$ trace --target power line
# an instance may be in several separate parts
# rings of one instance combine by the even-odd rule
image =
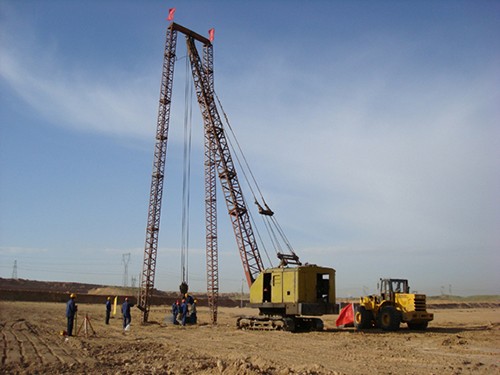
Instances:
[[[12,274],[12,279],[16,280],[18,279],[17,266],[17,260],[14,261],[14,262]]]
[[[130,260],[131,254],[132,253],[124,253],[126,254],[122,254],[122,262],[124,265],[123,282],[123,286],[126,287],[128,286],[128,265]]]

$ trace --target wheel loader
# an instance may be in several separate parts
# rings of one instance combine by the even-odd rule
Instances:
[[[380,279],[380,283],[378,284],[379,294],[360,297],[359,305],[356,309],[354,320],[355,327],[359,329],[380,328],[386,331],[395,331],[399,329],[401,323],[406,323],[410,329],[419,330],[424,330],[428,327],[428,322],[433,320],[433,314],[426,311],[426,294],[411,294],[407,279]]]

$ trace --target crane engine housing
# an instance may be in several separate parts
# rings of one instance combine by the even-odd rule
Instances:
[[[323,323],[321,319],[312,317],[338,313],[338,308],[336,303],[335,282],[335,269],[306,264],[295,267],[284,267],[270,268],[261,272],[250,287],[250,302],[248,306],[259,309],[260,317],[242,317],[237,321],[238,328],[247,329],[283,329],[291,331],[308,330],[323,330]]]

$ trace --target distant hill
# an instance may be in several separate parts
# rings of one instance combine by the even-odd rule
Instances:
[[[136,299],[139,292],[138,288],[67,282],[53,282],[19,279],[8,279],[0,278],[0,300],[35,301],[62,302],[67,300],[70,293],[76,293],[79,301],[85,303],[101,303],[105,296],[117,296],[121,298],[128,297]],[[441,296],[427,296],[427,305],[429,309],[500,307],[500,296],[496,295],[459,296],[441,295]],[[171,291],[167,292],[153,289],[152,305],[170,304],[180,298],[179,292]],[[236,293],[219,293],[219,302],[220,306],[240,306],[241,300],[241,295]],[[199,302],[200,306],[206,305],[206,293],[191,293]],[[338,297],[336,302],[343,303],[358,303],[359,299]],[[244,295],[244,302],[248,301],[248,295]]]
[[[462,309],[475,308],[500,308],[500,295],[483,295],[465,296],[443,295],[438,296],[427,296],[427,309],[441,309],[458,308]],[[359,298],[341,298],[337,298],[337,302],[346,303],[359,303]]]
[[[43,291],[48,292],[76,293],[81,294],[88,294],[89,291],[93,289],[104,288],[105,285],[89,284],[70,282],[52,282],[21,279],[8,279],[0,278],[0,289],[9,290]]]
[[[434,303],[463,302],[467,303],[478,302],[500,302],[500,295],[478,295],[466,296],[444,295],[438,296],[427,296],[428,301],[432,301]]]
[[[117,296],[121,298],[128,297],[135,301],[139,292],[139,288],[124,287],[70,282],[57,282],[41,281],[22,279],[10,279],[0,278],[0,300],[33,301],[60,302],[67,300],[70,293],[75,293],[79,302],[88,303],[101,303],[105,296]],[[167,292],[154,289],[151,303],[154,305],[163,304],[170,304],[180,297],[179,292],[171,291]],[[219,304],[222,306],[239,306],[241,296],[234,293],[219,293]],[[206,293],[195,292],[190,294],[197,298],[201,307],[206,303]]]

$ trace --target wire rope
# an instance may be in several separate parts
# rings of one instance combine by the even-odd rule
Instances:
[[[254,229],[254,231],[258,239],[260,244],[260,248],[263,249],[263,250],[270,265],[273,267],[273,262],[272,262],[268,252],[264,241],[263,240],[257,225],[256,224],[255,220],[251,211],[248,211],[248,213]],[[244,205],[247,205],[246,201]]]
[[[236,160],[239,165],[246,182],[260,211],[263,211],[267,213],[261,212],[263,217],[263,222],[275,252],[278,254],[283,251],[281,244],[282,241],[290,254],[296,255],[289,241],[273,213],[268,207],[258,183],[255,177],[233,129],[230,123],[227,115],[223,108],[217,93],[214,93],[230,133],[227,138]],[[252,181],[265,207],[265,209],[259,204],[253,187],[251,181]],[[264,244],[264,243],[250,211],[251,218],[254,223],[255,230],[261,243]],[[263,245],[264,250],[269,261],[272,265],[266,248]],[[234,140],[235,147],[229,135],[231,135]],[[248,177],[249,174],[252,180]],[[239,154],[243,162],[240,159]]]
[[[240,154],[242,155],[242,159],[244,160],[246,168],[249,172],[249,173],[262,200],[265,202],[262,192],[253,173],[245,156],[238,140],[231,126],[227,115],[223,108],[220,100],[216,92],[215,95],[219,106],[220,107],[224,117],[227,125],[234,139]],[[244,171],[243,164],[238,161],[241,166],[243,171]],[[255,195],[252,188],[250,188],[255,199]],[[247,173],[243,172],[245,176],[246,179],[246,174]],[[236,152],[236,156],[238,155]]]
[[[295,254],[295,253],[291,245],[291,244],[285,234],[280,225],[277,221],[275,217],[271,217],[270,219],[274,224],[288,249],[291,253]]]
[[[189,239],[190,189],[191,167],[192,128],[192,110],[193,88],[190,78],[190,66],[189,59],[186,59],[186,74],[184,96],[185,101],[184,120],[184,141],[183,164],[182,208],[182,220],[181,249],[181,274],[182,282],[187,284],[189,277]]]
[[[238,165],[240,167],[239,169],[242,173],[247,184],[251,192],[255,202],[258,203],[256,195],[253,189],[243,164],[240,159],[231,139],[228,134],[227,140],[230,147]],[[263,201],[265,201],[258,187],[254,176],[245,157],[234,132],[231,128],[229,122],[228,118],[222,107],[221,103],[216,93],[217,100],[225,119],[226,123],[231,130],[232,137],[234,138],[235,142],[238,146],[240,153],[245,160],[245,163],[249,172],[252,176],[254,183],[255,183]],[[248,211],[251,220],[253,224],[254,231],[259,239],[262,248],[271,266],[273,264],[271,260],[264,242],[252,214],[252,211]],[[277,249],[277,248],[271,238],[274,248]],[[245,206],[249,206],[245,200]]]

